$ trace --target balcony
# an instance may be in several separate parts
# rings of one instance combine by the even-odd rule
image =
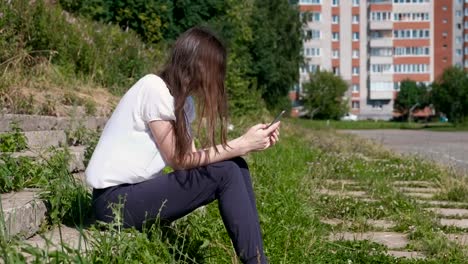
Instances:
[[[371,20],[370,22],[369,20],[369,26],[371,30],[392,30],[393,28],[393,22],[390,20],[383,20],[379,21],[375,20]]]
[[[391,56],[386,56],[370,55],[370,63],[373,64],[393,64],[393,57]]]
[[[370,85],[369,94],[369,98],[372,100],[389,100],[393,99],[394,95],[393,83],[392,81],[388,81],[372,82],[371,80]]]
[[[393,38],[391,37],[382,37],[380,38],[371,38],[370,41],[370,47],[393,47]]]

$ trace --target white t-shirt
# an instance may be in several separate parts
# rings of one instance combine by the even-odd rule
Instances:
[[[120,101],[106,125],[88,165],[85,173],[87,183],[94,188],[104,188],[126,183],[137,183],[162,175],[162,170],[166,165],[158,149],[148,125],[149,122],[157,120],[176,120],[174,112],[174,100],[165,83],[161,78],[153,74],[148,74],[142,78],[130,88]],[[195,118],[194,101],[190,97],[186,99],[185,110],[187,117],[187,122],[191,123]]]

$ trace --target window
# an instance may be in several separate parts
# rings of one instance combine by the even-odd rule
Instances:
[[[358,0],[353,0],[352,2],[353,6],[359,6],[359,2],[361,1]]]
[[[413,47],[395,47],[394,52],[396,57],[397,56],[425,56],[429,55],[429,47],[421,47],[415,46]]]
[[[339,0],[333,0],[332,2],[332,6],[338,6],[339,4]]]
[[[462,15],[462,11],[458,10],[456,12],[456,16],[459,17],[463,16]]]
[[[358,93],[360,89],[359,86],[359,84],[353,84],[352,87],[352,93]]]
[[[390,21],[392,18],[392,14],[391,12],[377,11],[373,11],[375,12],[371,12],[370,17],[371,20],[374,21]]]
[[[301,66],[301,72],[304,73],[314,73],[320,69],[320,66],[315,64],[307,64],[303,66]]]
[[[447,6],[445,4],[442,8],[443,11],[447,11]]]
[[[392,1],[396,4],[420,4],[429,3],[430,0],[394,0]]]
[[[355,109],[359,109],[360,107],[360,102],[358,101],[352,101],[352,108]]]
[[[321,4],[321,0],[299,0],[299,4]]]
[[[397,73],[427,73],[428,71],[429,65],[425,64],[397,64],[395,65],[394,65],[396,74]]]
[[[429,13],[425,12],[425,13],[418,12],[416,13],[412,13],[407,12],[403,13],[394,13],[393,16],[393,20],[396,21],[429,21]]]
[[[354,49],[352,52],[352,57],[355,58],[359,58],[359,50],[358,49]]]
[[[359,75],[359,67],[352,67],[352,75]]]
[[[468,29],[468,20],[464,22],[464,28],[467,29]]]
[[[353,32],[352,35],[352,40],[354,41],[358,41],[359,39],[359,32]]]
[[[464,52],[467,56],[468,55],[468,46],[464,48]]]
[[[457,36],[456,38],[456,42],[457,44],[461,44],[463,41],[462,37],[461,36]]]
[[[372,64],[371,67],[371,72],[376,73],[392,73],[392,65],[390,64]]]
[[[456,49],[456,55],[458,56],[462,56],[462,49]]]
[[[307,30],[306,33],[306,39],[309,40],[317,40],[321,38],[321,34],[320,30]]]
[[[332,40],[334,41],[338,41],[339,39],[339,32],[333,32],[332,35]]]
[[[468,42],[468,34],[465,34],[464,37],[464,41],[467,42]]]
[[[339,58],[339,50],[338,49],[334,49],[332,52],[332,57],[335,58]]]
[[[468,8],[465,8],[464,11],[464,15],[467,16],[468,16]]]
[[[320,56],[321,50],[320,48],[305,48],[305,52],[304,52],[307,58],[308,57],[318,57]]]
[[[332,18],[332,24],[338,24],[339,22],[339,16],[337,15],[333,15]]]
[[[337,77],[340,73],[339,67],[334,67],[333,66],[332,71]]]
[[[394,30],[394,38],[399,39],[416,39],[429,38],[429,30],[427,29],[413,29],[415,30],[407,29],[402,29],[400,30]]]
[[[311,13],[307,13],[307,18],[308,22],[320,22],[321,20],[321,13],[319,12],[309,12]]]
[[[354,24],[358,24],[359,22],[359,15],[353,15],[352,18],[352,23]]]
[[[467,68],[468,68],[468,60],[465,60],[464,63],[464,67]]]

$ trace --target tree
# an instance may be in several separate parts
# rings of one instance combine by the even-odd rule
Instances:
[[[429,97],[428,87],[423,83],[418,84],[414,81],[408,79],[401,82],[400,90],[395,101],[394,106],[394,110],[400,113],[405,116],[411,114],[409,109],[422,109],[430,104]]]
[[[253,40],[250,50],[254,62],[252,71],[258,82],[258,85],[262,92],[262,95],[270,109],[277,107],[282,100],[286,100],[286,95],[291,88],[298,80],[299,71],[298,71],[301,60],[300,52],[302,48],[301,29],[301,24],[298,11],[296,7],[283,0],[256,0],[252,17],[252,28],[254,31]]]
[[[319,71],[311,75],[309,82],[303,84],[305,94],[304,105],[310,113],[314,113],[313,117],[319,119],[338,119],[344,115],[348,110],[347,102],[343,98],[344,93],[347,91],[348,87],[347,83],[339,76],[335,76],[332,72],[323,71]]]
[[[164,38],[172,28],[172,21],[173,1],[167,0],[60,0],[60,3],[64,9],[70,12],[75,12],[99,21],[117,23],[121,28],[125,30],[130,28],[137,32],[147,43],[158,43],[164,40]]]
[[[467,121],[468,113],[468,76],[461,67],[450,67],[445,69],[439,80],[433,83],[432,92],[432,101],[437,111],[442,112],[448,116],[449,120],[457,124]]]

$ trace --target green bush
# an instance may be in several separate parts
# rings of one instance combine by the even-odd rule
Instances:
[[[11,124],[12,132],[3,134],[0,134],[0,151],[3,152],[17,152],[28,148],[27,142],[27,138],[21,133],[22,131],[20,127],[19,127],[15,124]]]
[[[119,27],[95,22],[91,22],[85,19],[72,17],[58,6],[46,4],[41,0],[31,3],[27,0],[20,0],[16,1],[0,1],[0,11],[7,22],[0,20],[0,26],[4,32],[0,36],[0,60],[2,69],[22,66],[26,72],[32,66],[46,60],[59,67],[63,74],[74,78],[78,77],[91,80],[109,88],[115,94],[121,94],[141,76],[151,71],[159,62],[160,53],[157,48],[144,44],[133,31],[124,32]]]

